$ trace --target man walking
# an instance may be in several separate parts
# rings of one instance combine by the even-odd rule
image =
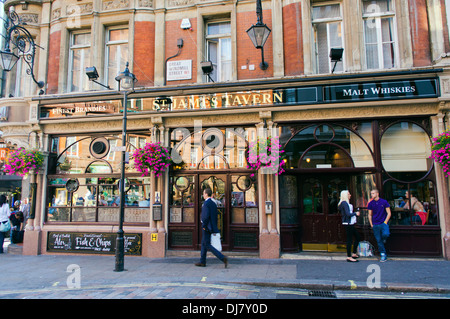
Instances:
[[[201,219],[202,225],[202,232],[201,253],[200,262],[196,263],[195,266],[204,267],[206,266],[206,261],[207,251],[209,250],[219,259],[225,264],[226,269],[228,265],[228,259],[220,252],[211,245],[211,237],[212,233],[220,233],[217,226],[218,216],[218,212],[217,207],[215,203],[211,198],[212,194],[212,190],[210,188],[206,188],[203,193],[203,197],[205,201],[202,207]]]
[[[389,230],[388,222],[391,216],[391,212],[389,203],[385,200],[379,197],[379,192],[376,188],[371,191],[371,196],[372,200],[368,203],[368,217],[370,225],[373,229],[374,235],[377,242],[378,248],[380,252],[381,257],[380,261],[383,262],[387,261],[386,250],[384,244],[389,236],[390,235]]]

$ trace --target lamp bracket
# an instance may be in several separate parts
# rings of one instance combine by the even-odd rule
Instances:
[[[5,22],[6,35],[5,36],[5,51],[10,50],[10,42],[13,46],[13,50],[17,49],[19,53],[28,66],[26,73],[32,77],[33,81],[37,84],[39,88],[43,88],[45,84],[43,81],[37,81],[34,75],[34,66],[36,50],[36,47],[43,48],[35,44],[32,36],[28,30],[23,26],[27,24],[21,20],[18,14],[14,11],[10,11],[8,14],[8,18]]]

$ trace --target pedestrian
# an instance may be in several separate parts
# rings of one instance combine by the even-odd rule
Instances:
[[[371,200],[368,205],[368,219],[371,226],[373,230],[375,239],[376,239],[378,247],[381,257],[380,261],[384,263],[387,259],[386,250],[384,245],[386,241],[390,234],[389,229],[388,223],[391,216],[391,212],[389,203],[386,200],[379,197],[379,192],[376,188],[371,191]]]
[[[202,234],[201,251],[200,262],[196,263],[195,266],[204,267],[206,266],[206,258],[208,250],[212,252],[215,256],[225,264],[226,269],[228,265],[228,258],[225,256],[211,245],[211,235],[214,233],[220,233],[217,226],[218,216],[218,212],[217,207],[215,203],[211,198],[212,194],[212,190],[210,188],[206,188],[203,192],[203,197],[205,201],[202,207],[201,217],[202,229]]]
[[[11,214],[9,218],[10,218],[11,225],[10,236],[11,243],[15,244],[24,242],[23,241],[24,231],[22,230],[23,226],[23,219],[24,221],[23,213],[20,211],[16,211],[12,213]]]
[[[346,245],[347,251],[347,262],[359,262],[356,258],[360,258],[359,257],[356,252],[360,241],[360,236],[354,225],[356,224],[357,219],[356,217],[360,215],[359,211],[353,213],[353,206],[350,202],[351,195],[348,190],[342,190],[340,196],[340,200],[338,206],[339,211],[342,217],[342,224],[344,225],[347,237],[347,241]],[[352,251],[352,242],[353,244],[353,254]]]
[[[26,197],[21,201],[21,205],[19,210],[22,211],[24,220],[23,223],[23,228],[24,230],[27,223],[29,216],[30,210],[30,206],[29,199],[30,198]]]
[[[5,224],[5,223],[9,223],[9,218],[11,214],[8,203],[7,204],[7,199],[5,195],[0,195],[0,223]],[[4,240],[6,233],[9,229],[5,232],[1,232],[0,230],[0,253],[3,253],[3,246]]]

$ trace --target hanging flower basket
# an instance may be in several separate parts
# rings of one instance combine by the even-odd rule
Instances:
[[[251,142],[249,145],[249,149],[247,155],[247,168],[255,170],[263,169],[266,174],[275,174],[279,175],[285,172],[285,163],[283,155],[284,151],[285,150],[281,150],[281,146],[278,137],[268,137],[267,139],[259,138],[258,137],[257,142]]]
[[[450,132],[449,130],[442,133],[433,139],[431,146],[431,154],[430,158],[432,158],[436,162],[441,164],[443,168],[446,177],[450,177]]]
[[[133,154],[134,162],[134,166],[138,171],[142,173],[142,176],[149,176],[153,170],[158,178],[167,170],[171,163],[171,160],[168,149],[164,147],[159,143],[148,143],[142,148],[136,149]]]
[[[27,150],[23,148],[20,148],[11,152],[5,162],[4,168],[4,172],[9,175],[14,175],[25,176],[34,171],[35,173],[43,164],[44,158],[41,152],[33,149]]]

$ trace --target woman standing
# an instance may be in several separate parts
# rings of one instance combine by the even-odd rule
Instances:
[[[4,223],[9,222],[9,217],[11,214],[9,207],[7,203],[7,199],[5,195],[0,195],[0,223]],[[0,253],[3,253],[3,245],[6,232],[0,232]]]
[[[347,237],[347,262],[359,262],[355,258],[359,257],[356,253],[358,245],[360,240],[360,236],[354,226],[356,222],[356,216],[360,215],[359,211],[355,213],[353,211],[353,205],[349,202],[351,195],[348,190],[343,190],[345,191],[341,191],[340,197],[340,201],[338,205],[338,209],[342,216],[342,222],[345,228]],[[353,242],[353,255],[351,252],[352,244],[352,240]],[[353,241],[353,237],[355,238]]]

